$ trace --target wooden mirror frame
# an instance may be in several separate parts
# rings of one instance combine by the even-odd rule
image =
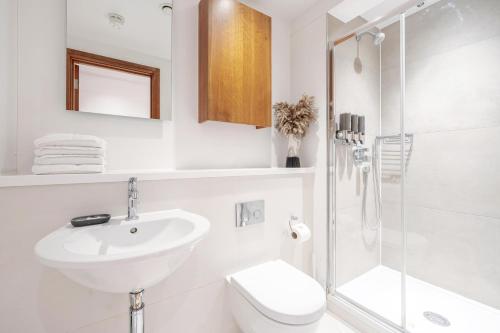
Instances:
[[[150,89],[151,93],[150,100],[151,102],[150,119],[160,119],[160,69],[116,59],[94,54],[67,48],[66,81],[66,109],[70,111],[79,111],[79,94],[74,84],[76,78],[78,80],[78,65],[81,64],[89,65],[116,70],[133,74],[146,76],[150,78],[151,85]]]

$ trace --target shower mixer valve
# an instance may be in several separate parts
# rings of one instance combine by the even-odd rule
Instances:
[[[354,146],[352,151],[353,153],[353,162],[355,166],[365,168],[365,166],[369,166],[370,162],[369,164],[371,158],[369,154],[369,148],[361,146],[362,145],[358,145]]]

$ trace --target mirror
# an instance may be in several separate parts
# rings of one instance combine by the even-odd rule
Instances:
[[[152,0],[139,1],[135,0],[67,0],[67,41],[66,74],[66,107],[68,111],[73,111],[154,119],[170,119],[171,111],[171,53],[172,1]]]

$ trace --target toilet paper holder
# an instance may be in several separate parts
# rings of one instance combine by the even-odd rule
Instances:
[[[299,243],[303,243],[307,241],[311,238],[311,232],[310,230],[305,223],[299,221],[299,217],[292,215],[289,220],[290,235],[294,241],[298,241]]]
[[[298,237],[296,232],[294,231],[292,226],[296,224],[300,223],[298,217],[293,215],[292,215],[289,220],[289,226],[292,238],[295,239]]]

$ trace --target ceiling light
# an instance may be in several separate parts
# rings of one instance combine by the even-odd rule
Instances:
[[[160,4],[160,8],[164,14],[171,15],[173,11],[173,5],[171,1],[169,2],[168,2]]]
[[[125,17],[117,13],[108,13],[108,18],[111,25],[115,28],[120,29],[125,23]]]

